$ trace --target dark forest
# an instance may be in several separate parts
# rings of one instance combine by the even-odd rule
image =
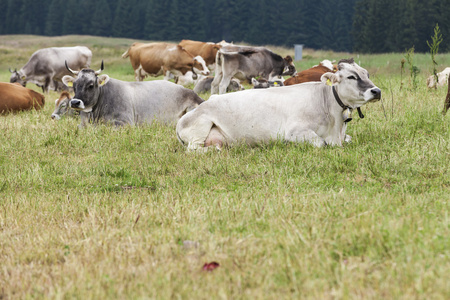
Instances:
[[[148,40],[178,41],[182,39],[188,39],[217,42],[222,40],[260,45],[283,45],[304,44],[307,48],[368,53],[401,52],[414,46],[416,51],[425,52],[429,50],[426,41],[431,39],[434,27],[438,24],[444,39],[440,47],[440,51],[450,51],[450,5],[445,1],[430,0],[426,1],[412,0],[283,0],[273,1],[261,0],[257,1],[241,0],[108,0],[2,0],[0,6],[0,34],[30,34],[52,36],[76,34],[112,37],[123,37]]]

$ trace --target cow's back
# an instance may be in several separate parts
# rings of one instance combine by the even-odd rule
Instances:
[[[289,124],[294,121],[301,120],[305,122],[319,122],[320,116],[317,109],[317,98],[325,98],[324,93],[326,85],[319,83],[307,83],[309,84],[273,89],[252,89],[239,92],[212,96],[204,103],[181,119],[177,127],[180,128],[192,126],[196,127],[196,124],[209,123],[214,124],[223,134],[229,142],[244,140],[250,144],[263,140],[276,139],[278,135],[287,131]],[[192,140],[182,139],[188,142]]]
[[[196,56],[201,56],[205,61],[207,65],[212,65],[214,64],[216,59],[216,55],[221,46],[213,43],[207,43],[198,41],[188,40],[183,40],[178,44],[181,46],[187,51],[195,57]]]
[[[332,72],[329,68],[322,66],[317,66],[300,72],[295,76],[285,80],[284,85],[286,86],[303,83],[308,82],[314,82],[321,81],[321,77],[324,73],[331,72]]]
[[[58,79],[65,75],[69,75],[70,73],[65,66],[65,60],[71,69],[78,70],[85,67],[89,67],[92,57],[92,53],[86,46],[76,46],[74,47],[54,47],[41,49],[34,52],[27,63],[23,68],[25,74],[31,74],[35,76],[46,75],[53,75]]]
[[[16,84],[4,83],[0,83],[0,113],[4,114],[10,112],[18,111],[27,110],[34,108],[38,110],[43,107],[45,103],[45,99],[43,95],[36,92],[32,90],[28,89]]]
[[[170,53],[168,54],[167,48],[176,47],[176,44],[162,43],[152,43],[144,44],[140,43],[137,45],[133,44],[129,51],[130,60],[135,71],[140,65],[147,73],[154,74],[158,74],[163,66],[165,61]]]
[[[112,79],[102,88],[101,105],[102,108],[99,112],[93,111],[95,119],[104,119],[109,122],[118,117],[122,124],[132,124],[151,123],[155,118],[164,123],[175,123],[182,115],[198,106],[203,100],[192,91],[174,83],[163,80],[148,81],[142,82],[127,82],[114,79]]]
[[[222,52],[219,60],[221,61],[223,72],[244,81],[245,80],[251,81],[251,78],[261,76],[268,79],[270,73],[273,68],[272,60],[268,58],[270,58],[270,54],[267,49],[261,49],[260,51],[254,52],[250,50],[249,51],[231,52]]]

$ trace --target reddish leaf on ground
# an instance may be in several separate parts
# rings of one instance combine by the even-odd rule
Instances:
[[[216,262],[209,262],[211,263],[206,263],[204,264],[202,269],[205,271],[212,271],[220,266],[220,264]]]

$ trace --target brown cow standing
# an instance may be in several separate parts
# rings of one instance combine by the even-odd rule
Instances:
[[[198,56],[194,56],[188,52],[182,47],[175,44],[159,42],[157,43],[139,43],[135,42],[122,56],[124,58],[130,57],[130,61],[135,72],[136,81],[142,81],[146,75],[157,76],[164,75],[167,81],[171,72],[176,77],[181,75],[185,75],[187,71],[192,71],[197,74],[205,75],[205,76],[209,75],[209,71],[202,57]]]
[[[306,82],[321,81],[320,79],[323,74],[329,72],[333,72],[334,74],[337,70],[337,68],[328,60],[324,60],[318,65],[306,70],[304,70],[298,73],[294,76],[285,80],[284,85],[286,86],[303,83]]]
[[[4,83],[0,83],[0,114],[6,114],[12,112],[27,110],[31,110],[33,107],[37,110],[41,109],[45,103],[45,97],[41,94],[30,89],[24,87],[19,84]]]
[[[188,52],[195,56],[200,56],[204,59],[207,66],[210,70],[213,70],[215,66],[216,55],[218,50],[223,46],[222,45],[209,42],[204,42],[189,40],[183,40],[178,44],[188,51]]]

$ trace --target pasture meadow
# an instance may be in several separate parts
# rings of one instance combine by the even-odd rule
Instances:
[[[356,62],[368,69],[375,84],[383,90],[383,101],[363,106],[364,120],[355,115],[347,130],[354,140],[343,147],[315,148],[307,144],[295,144],[276,141],[250,148],[244,145],[204,154],[187,153],[178,141],[173,127],[154,124],[150,126],[115,128],[102,125],[78,129],[78,119],[66,118],[56,122],[50,118],[58,93],[51,91],[46,97],[46,106],[41,110],[0,116],[0,299],[56,298],[101,299],[392,299],[450,299],[449,275],[450,117],[441,115],[447,88],[426,89],[426,77],[430,75],[431,61],[428,54],[416,54],[413,59],[420,70],[417,89],[413,90],[408,72],[401,77],[400,69],[401,53],[363,55],[304,49],[304,60],[297,63],[299,69],[306,69],[322,60],[354,57]],[[0,36],[0,81],[9,82],[9,67],[20,69],[34,51],[43,47],[85,45],[93,51],[92,69],[98,69],[102,58],[105,62],[104,73],[118,79],[130,81],[135,79],[129,60],[120,56],[134,40],[77,36],[51,37],[25,36]],[[438,54],[439,71],[450,64],[450,54]],[[201,268],[210,261],[221,265],[210,273]],[[276,53],[293,55],[293,49],[275,48]],[[28,88],[40,91],[35,85],[29,83]]]

